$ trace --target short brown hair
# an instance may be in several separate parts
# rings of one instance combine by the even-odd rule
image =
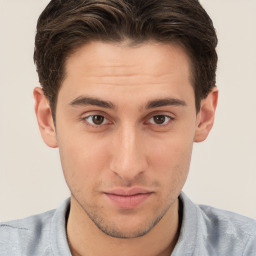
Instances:
[[[43,88],[45,94],[49,100],[54,117],[58,92],[62,82],[65,77],[65,60],[77,49],[90,41],[97,40],[111,42],[121,42],[127,39],[137,44],[152,40],[157,42],[170,43],[174,42],[184,47],[190,57],[192,64],[193,83],[195,94],[196,109],[199,110],[201,99],[205,98],[215,85],[217,61],[216,47],[217,45],[217,36],[211,20],[206,12],[197,0],[52,0],[39,17],[35,42],[34,60],[36,64],[39,77],[39,81]]]

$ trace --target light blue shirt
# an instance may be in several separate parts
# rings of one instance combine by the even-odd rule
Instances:
[[[183,205],[183,216],[181,230],[179,239],[171,256],[256,256],[256,221],[246,217],[233,213],[202,205],[198,206],[191,202],[189,198],[182,192],[180,198]],[[66,217],[71,199],[67,199],[57,210],[53,210],[39,215],[32,216],[22,220],[17,220],[4,223],[0,223],[0,256],[72,256],[68,245],[66,231]]]

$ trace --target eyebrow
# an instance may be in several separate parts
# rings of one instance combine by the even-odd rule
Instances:
[[[105,108],[113,109],[115,108],[114,104],[108,101],[101,100],[93,97],[85,97],[82,96],[78,97],[71,102],[70,105],[75,106],[82,106],[91,105],[100,107]]]
[[[166,106],[185,106],[187,105],[185,101],[179,99],[173,98],[165,98],[163,99],[159,99],[151,101],[149,101],[146,105],[146,109],[161,107]]]
[[[89,105],[101,107],[103,108],[114,109],[116,108],[114,104],[112,102],[103,100],[93,97],[91,97],[79,96],[70,103],[71,106],[85,106]],[[187,105],[185,101],[175,98],[161,98],[163,99],[158,99],[150,101],[147,103],[145,108],[148,109],[161,107],[168,106],[185,106]]]

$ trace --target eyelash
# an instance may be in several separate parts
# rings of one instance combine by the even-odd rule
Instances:
[[[111,124],[111,122],[108,123],[108,119],[103,115],[99,115],[95,114],[96,115],[91,115],[84,117],[80,118],[86,123],[86,125],[96,128],[102,128],[104,126]],[[169,125],[174,119],[174,118],[168,115],[160,114],[156,114],[147,119],[146,125],[148,123],[154,126],[160,127],[164,127]],[[162,124],[151,123],[150,120],[151,120],[157,117],[164,117],[165,119],[164,123]],[[103,118],[103,123],[99,124],[94,124],[92,118],[95,117],[99,117]],[[90,122],[87,120],[91,119],[91,121]]]
[[[94,123],[93,123],[92,119],[90,123],[88,120],[93,118],[94,117],[101,117],[105,120],[102,122],[106,122],[108,120],[105,116],[104,118],[104,115],[88,115],[90,116],[83,117],[82,120],[85,121],[86,125],[91,126],[97,128],[99,128],[106,125],[109,125],[105,123],[101,124],[98,124],[98,125]]]
[[[165,122],[160,124],[151,124],[154,125],[161,126],[165,126],[169,124],[169,123],[175,119],[172,117],[171,116],[158,114],[159,115],[156,115],[152,116],[149,120],[153,119],[157,117],[164,117],[164,118],[168,120],[166,121],[165,119]]]

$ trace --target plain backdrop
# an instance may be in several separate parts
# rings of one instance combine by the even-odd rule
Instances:
[[[189,176],[184,190],[195,203],[206,204],[225,209],[256,218],[256,83],[255,79],[256,71],[256,0],[203,0],[202,3],[210,15],[215,25],[219,39],[218,53],[219,57],[219,63],[217,75],[217,84],[220,92],[219,103],[214,127],[208,139],[204,143],[195,144]],[[34,87],[39,85],[37,75],[33,61],[33,53],[36,22],[39,15],[47,4],[49,0],[0,0],[0,221],[15,219],[42,212],[58,207],[65,198],[70,195],[63,177],[57,148],[51,149],[44,145],[39,132],[34,113],[32,92]]]

